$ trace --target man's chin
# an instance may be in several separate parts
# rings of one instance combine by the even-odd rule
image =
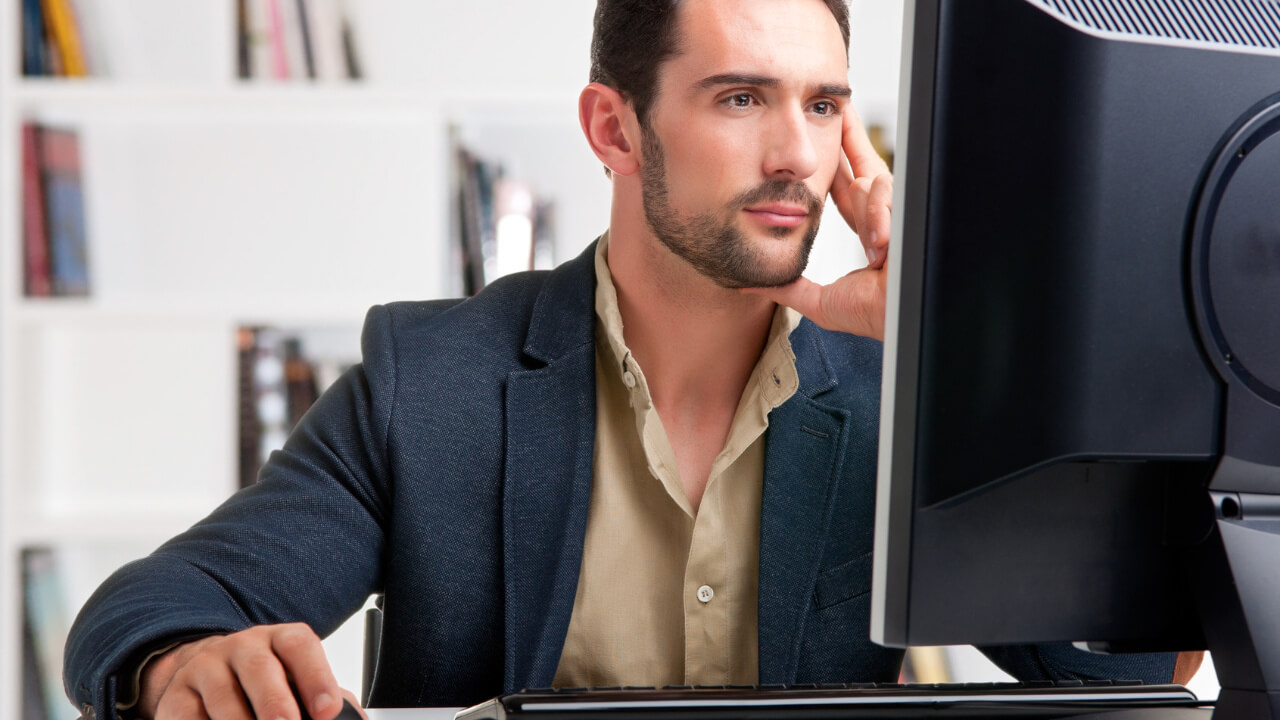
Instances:
[[[807,263],[807,257],[797,258],[782,264],[763,262],[753,262],[748,270],[727,274],[723,277],[716,279],[716,283],[727,289],[772,288],[787,286],[800,279]]]

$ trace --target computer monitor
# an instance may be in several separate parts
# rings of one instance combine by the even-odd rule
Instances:
[[[1280,717],[1280,4],[1275,0],[908,0],[887,309],[872,627],[873,640],[890,646],[1074,641],[1113,651],[1211,649],[1222,688],[1216,717]]]

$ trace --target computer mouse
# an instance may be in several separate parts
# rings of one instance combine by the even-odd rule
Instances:
[[[349,701],[344,700],[342,711],[336,716],[335,720],[362,720],[361,716],[354,706],[351,705]],[[302,720],[313,720],[303,705],[299,703]]]

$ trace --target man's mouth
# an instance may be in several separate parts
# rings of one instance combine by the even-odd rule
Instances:
[[[808,216],[808,209],[802,206],[779,203],[759,205],[744,208],[745,212],[758,221],[769,226],[780,227],[797,227],[803,224]]]

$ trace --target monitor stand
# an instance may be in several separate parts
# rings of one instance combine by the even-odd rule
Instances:
[[[1198,611],[1222,688],[1214,720],[1280,719],[1280,233],[1280,205],[1274,201],[1275,178],[1280,176],[1280,95],[1274,95],[1244,114],[1223,142],[1201,186],[1189,247],[1188,279],[1202,350],[1225,384],[1220,461],[1209,487],[1215,519],[1214,530],[1200,547],[1196,582]]]
[[[1197,605],[1221,688],[1213,720],[1280,719],[1280,495],[1258,491],[1261,480],[1272,486],[1280,481],[1280,468],[1259,465],[1224,456],[1209,488],[1216,517],[1215,530],[1200,549]]]

